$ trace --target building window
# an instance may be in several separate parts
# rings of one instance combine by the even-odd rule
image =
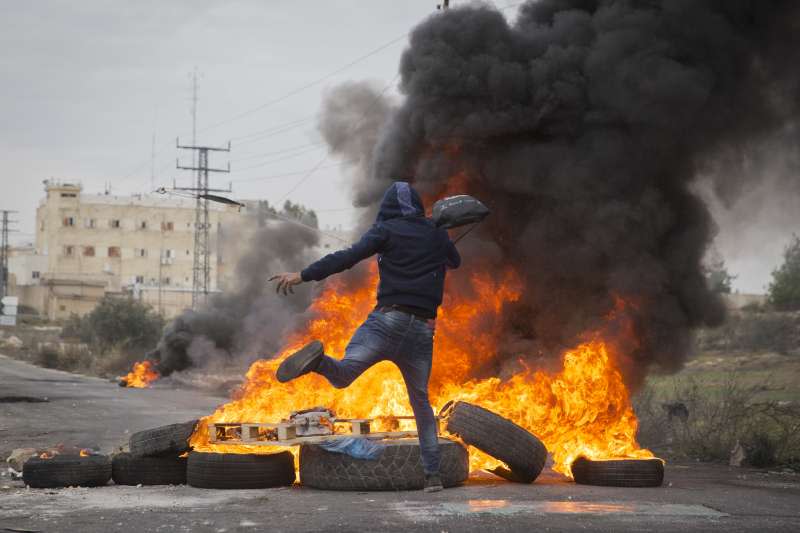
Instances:
[[[144,276],[140,275],[139,275],[135,277],[135,283],[139,284],[143,284],[144,282]]]
[[[74,255],[74,246],[70,245],[65,245],[63,251],[63,255],[69,257],[75,256]]]
[[[147,250],[145,249],[135,249],[135,251],[134,252],[136,257],[140,257],[142,258],[147,257]]]
[[[75,225],[75,221],[74,217],[65,217],[63,220],[63,226],[68,227],[72,227]]]
[[[187,249],[186,251],[186,255],[189,256],[190,254],[190,250]]]
[[[61,193],[60,197],[61,196],[63,198],[73,198],[77,197],[77,194],[75,193]]]
[[[115,246],[113,247],[109,247],[108,250],[108,257],[115,258],[119,258],[121,255],[120,248]]]
[[[112,219],[110,222],[110,227],[116,229],[121,228],[121,221],[118,219]]]
[[[40,279],[40,271],[32,271],[31,274],[31,278],[34,279]]]
[[[94,257],[95,255],[95,247],[93,246],[84,246],[83,249],[83,255],[86,257]]]
[[[146,230],[148,226],[147,223],[147,221],[143,220],[139,222],[139,229],[142,230]]]
[[[169,277],[165,277],[164,279],[163,277],[163,282],[161,282],[165,285],[170,285],[171,281],[171,278]]]
[[[46,220],[42,219],[40,225],[40,230],[43,231],[45,230],[45,221]]]
[[[163,222],[162,221],[161,226],[162,231],[173,231],[174,229],[174,222]]]
[[[96,227],[96,220],[94,219],[88,218],[90,219],[84,219],[84,227],[88,229],[92,229]]]

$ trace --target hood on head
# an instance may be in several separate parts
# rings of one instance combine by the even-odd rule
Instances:
[[[424,216],[424,208],[420,196],[407,182],[397,181],[388,188],[385,193],[377,215],[376,221],[379,222],[395,218],[413,216]]]

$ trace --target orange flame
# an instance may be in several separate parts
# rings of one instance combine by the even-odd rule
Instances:
[[[91,451],[88,449],[81,449],[79,453],[80,456],[83,457],[87,457],[92,455]]]
[[[148,360],[134,363],[134,364],[131,372],[121,379],[125,384],[126,387],[141,388],[149,387],[150,383],[156,380],[160,377],[159,373],[153,368],[153,363]]]
[[[430,396],[435,408],[452,399],[469,401],[490,409],[524,427],[541,438],[553,456],[556,470],[569,476],[572,461],[581,455],[596,459],[652,457],[652,453],[638,447],[635,438],[637,422],[622,376],[614,362],[618,355],[612,343],[599,335],[562,354],[562,371],[552,375],[526,367],[521,358],[517,371],[505,380],[498,377],[474,379],[474,371],[495,359],[502,308],[519,298],[523,286],[515,272],[509,270],[499,275],[472,274],[470,294],[447,292],[436,326],[433,370],[430,382]],[[257,422],[278,421],[294,409],[320,405],[333,409],[339,417],[363,417],[376,418],[412,414],[401,375],[391,363],[383,362],[370,369],[345,390],[335,390],[321,376],[311,374],[284,385],[273,377],[278,365],[287,355],[313,339],[323,340],[328,355],[340,357],[353,333],[373,307],[377,273],[373,263],[369,282],[352,289],[337,279],[332,280],[311,307],[317,318],[290,338],[286,349],[274,359],[254,361],[246,375],[246,380],[231,402],[223,405],[199,424],[190,442],[196,450],[232,453],[274,453],[275,447],[214,444],[208,443],[207,424],[211,422]],[[472,470],[495,466],[497,461],[475,450],[471,450]],[[413,427],[413,421],[400,421],[402,428]],[[381,431],[381,421],[377,420],[373,427]]]

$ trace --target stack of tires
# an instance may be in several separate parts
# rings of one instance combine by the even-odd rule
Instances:
[[[27,460],[23,466],[23,480],[28,487],[35,488],[58,488],[75,486],[86,487],[94,487],[106,485],[111,478],[112,470],[111,460],[106,455],[95,455],[83,456],[76,454],[68,454],[64,455],[56,455],[50,458],[44,458],[37,456]]]
[[[380,457],[372,460],[354,458],[346,454],[330,452],[317,445],[303,445],[300,449],[300,479],[304,486],[329,490],[410,490],[424,488],[424,478],[419,446],[417,439],[385,441]],[[481,407],[464,402],[457,402],[446,407],[447,431],[463,441],[504,462],[509,467],[496,469],[494,473],[515,482],[531,483],[538,477],[545,463],[547,452],[541,441],[523,428],[504,418]],[[465,482],[469,474],[469,460],[467,448],[460,442],[440,438],[441,464],[440,471],[443,487],[453,487]]]
[[[309,487],[328,490],[414,490],[424,488],[424,474],[422,466],[418,439],[404,439],[383,442],[383,453],[376,459],[359,459],[343,453],[330,452],[318,445],[301,445],[300,450],[300,478],[303,485]],[[461,484],[467,479],[469,472],[468,452],[461,443],[440,438],[439,443],[441,454],[441,478],[444,487],[453,487]]]
[[[204,453],[192,451],[188,442],[199,420],[193,420],[185,423],[169,425],[136,433],[130,438],[130,452],[116,455],[113,461],[113,479],[117,484],[140,485],[187,484],[194,487],[214,489],[250,489],[292,485],[295,478],[293,455],[289,452],[265,455],[255,454]]]
[[[187,459],[183,457],[190,449],[188,442],[198,421],[192,420],[187,422],[168,425],[135,433],[131,437],[129,441],[130,452],[115,454],[112,460],[112,478],[117,485],[178,485],[187,483]]]

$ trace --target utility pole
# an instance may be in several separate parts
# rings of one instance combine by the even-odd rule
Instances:
[[[9,232],[15,231],[10,228],[10,225],[16,223],[17,221],[9,219],[9,215],[18,211],[6,210],[2,210],[0,213],[2,216],[0,228],[0,299],[4,298],[8,293],[8,277],[9,241]]]
[[[177,149],[193,150],[198,156],[198,165],[188,167],[182,166],[176,161],[176,168],[184,170],[197,171],[197,181],[193,187],[178,187],[173,184],[173,190],[194,193],[197,199],[195,214],[194,252],[193,263],[192,306],[193,310],[206,303],[210,287],[210,272],[211,268],[210,259],[209,232],[210,228],[209,219],[209,192],[232,192],[231,185],[226,189],[215,189],[209,187],[209,172],[215,172],[230,173],[230,162],[227,169],[210,168],[208,156],[210,151],[225,152],[230,152],[230,141],[226,148],[191,145],[183,145],[177,140]]]

